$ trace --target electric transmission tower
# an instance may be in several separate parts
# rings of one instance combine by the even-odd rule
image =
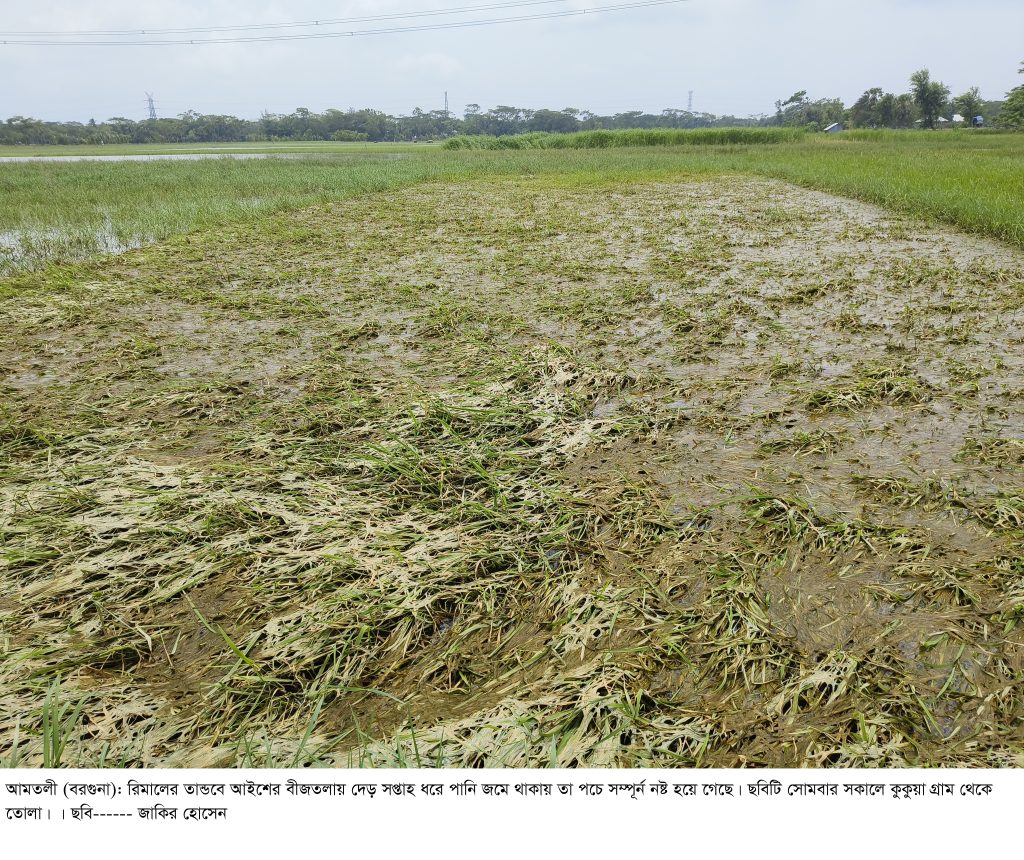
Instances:
[[[149,119],[153,120],[157,119],[157,115],[154,100],[152,94],[147,92],[146,94],[147,98],[148,106]]]
[[[690,89],[688,97],[688,106],[687,110],[689,114],[693,112],[693,99],[694,91]]]

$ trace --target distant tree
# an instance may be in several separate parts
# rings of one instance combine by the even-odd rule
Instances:
[[[1000,126],[1011,128],[1024,128],[1024,84],[1013,89],[1007,94],[1007,98],[1000,111],[998,121]],[[1021,65],[1020,74],[1024,74],[1024,64]]]
[[[330,138],[335,141],[351,142],[368,141],[367,134],[344,129],[340,129],[333,132]]]
[[[804,126],[812,131],[821,131],[833,124],[844,122],[846,118],[846,109],[842,99],[821,99],[808,103],[804,112]]]
[[[525,131],[527,123],[533,112],[524,110],[513,106],[499,105],[484,114],[482,125],[483,133],[499,136],[516,134]]]
[[[707,127],[711,125],[716,118],[705,114],[699,114],[680,109],[664,109],[661,114],[659,125],[663,127],[685,129]]]
[[[644,111],[629,111],[614,115],[611,119],[610,127],[618,129],[646,129],[660,127],[662,119],[661,116],[643,112]]]
[[[949,88],[940,82],[931,80],[929,69],[921,69],[913,74],[910,79],[914,100],[919,110],[924,124],[931,129],[935,128],[936,121],[941,115],[946,106],[950,93]]]
[[[981,114],[987,123],[999,124],[999,119],[1001,111],[1006,102],[1002,100],[983,101],[981,108]]]
[[[917,109],[912,95],[908,94],[895,95],[891,93],[885,93],[880,99],[877,106],[878,125],[884,128],[901,129],[912,128],[917,118]]]
[[[972,123],[973,118],[983,114],[982,106],[983,102],[979,87],[973,87],[968,90],[954,99],[953,104],[956,111],[960,113],[968,124]]]
[[[556,111],[543,109],[534,111],[527,124],[527,130],[532,131],[539,131],[556,133],[573,132],[579,130],[580,123],[577,117],[578,111],[570,112],[568,110]]]
[[[791,127],[806,128],[813,131],[820,131],[833,123],[842,122],[846,119],[846,108],[840,99],[821,99],[813,101],[808,98],[806,91],[800,91],[785,101],[776,101],[776,115],[774,124]]]
[[[896,96],[893,106],[893,128],[913,128],[917,118],[917,107],[912,95],[907,93]]]
[[[791,96],[785,101],[780,100],[775,102],[776,112],[776,125],[782,125],[795,124],[786,121],[791,116],[801,108],[807,101],[807,91],[799,91]]]
[[[119,136],[124,142],[129,142],[134,134],[136,122],[130,118],[118,117],[114,117],[107,120],[107,124],[115,134]]]
[[[484,115],[479,104],[473,103],[465,105],[462,127],[462,132],[471,135],[478,135],[484,133],[485,121]]]
[[[875,128],[883,125],[880,106],[885,96],[881,88],[871,88],[862,95],[850,110],[850,122],[853,127],[864,128]]]

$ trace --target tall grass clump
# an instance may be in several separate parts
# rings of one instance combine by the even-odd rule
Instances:
[[[697,146],[734,145],[763,145],[798,142],[805,135],[804,129],[776,128],[714,128],[710,129],[640,129],[587,131],[564,134],[535,133],[500,137],[478,136],[463,136],[450,139],[444,144],[445,148],[454,150],[471,149],[500,150],[505,149],[591,149],[621,147],[692,145]]]
[[[859,141],[914,144],[935,143],[948,145],[962,142],[975,141],[980,137],[1002,136],[1015,133],[1010,129],[957,127],[959,128],[937,130],[917,129],[912,130],[902,129],[851,129],[842,133],[842,138]]]

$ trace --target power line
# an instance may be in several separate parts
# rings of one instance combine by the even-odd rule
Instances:
[[[510,0],[504,2],[412,12],[392,13],[342,18],[317,19],[304,21],[261,24],[249,24],[170,28],[143,28],[95,30],[36,31],[0,31],[0,36],[29,37],[117,36],[162,35],[266,30],[330,26],[334,25],[441,16],[481,11],[491,11],[531,6],[563,4],[570,0]]]
[[[604,6],[525,15],[430,24],[411,25],[399,27],[341,31],[325,33],[282,34],[275,35],[161,40],[144,39],[97,40],[0,39],[0,45],[53,46],[168,46],[275,42],[308,40],[433,31],[571,17],[608,12],[647,8],[680,4],[689,0],[641,0],[641,2],[622,3]]]

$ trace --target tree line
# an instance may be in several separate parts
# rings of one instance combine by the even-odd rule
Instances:
[[[476,104],[467,105],[463,117],[441,110],[424,111],[418,108],[407,116],[394,116],[372,109],[327,110],[319,114],[302,107],[289,114],[264,113],[257,121],[188,111],[177,117],[139,120],[117,116],[102,122],[50,122],[22,116],[11,117],[0,125],[0,144],[69,144],[180,143],[257,141],[415,141],[444,139],[459,135],[486,135],[497,136],[536,132],[564,132],[605,129],[670,128],[695,128],[761,125],[760,119],[723,116],[669,109],[655,115],[637,110],[603,117],[576,108],[535,110],[503,105],[484,111]]]
[[[847,107],[840,99],[809,100],[806,91],[800,91],[788,99],[776,101],[776,114],[770,119],[775,125],[801,127],[818,132],[835,123],[842,123],[852,128],[911,129],[921,127],[935,129],[939,124],[959,122],[970,125],[980,116],[982,124],[1015,128],[1024,127],[1024,117],[1006,107],[1024,97],[1024,87],[1019,87],[1008,94],[1007,101],[985,101],[978,87],[972,87],[953,98],[951,88],[942,82],[933,80],[928,69],[920,69],[910,76],[910,92],[898,94],[887,92],[880,88],[870,88],[851,106]]]
[[[502,105],[484,111],[478,104],[467,105],[461,117],[447,111],[414,109],[410,115],[394,116],[372,109],[330,109],[318,114],[302,107],[289,114],[265,113],[257,120],[188,111],[176,117],[139,120],[117,116],[102,122],[50,122],[19,115],[0,123],[0,144],[70,144],[183,143],[261,141],[414,141],[443,139],[458,135],[504,136],[534,132],[572,132],[592,130],[782,126],[820,131],[837,122],[856,128],[932,128],[959,115],[968,120],[981,115],[987,124],[1024,129],[1024,85],[1011,90],[1005,102],[983,100],[976,86],[953,98],[950,88],[922,69],[911,76],[909,93],[895,94],[871,87],[850,107],[840,99],[809,99],[805,90],[777,103],[775,113],[744,118],[669,108],[657,113],[631,111],[605,116],[574,108],[536,110]]]

